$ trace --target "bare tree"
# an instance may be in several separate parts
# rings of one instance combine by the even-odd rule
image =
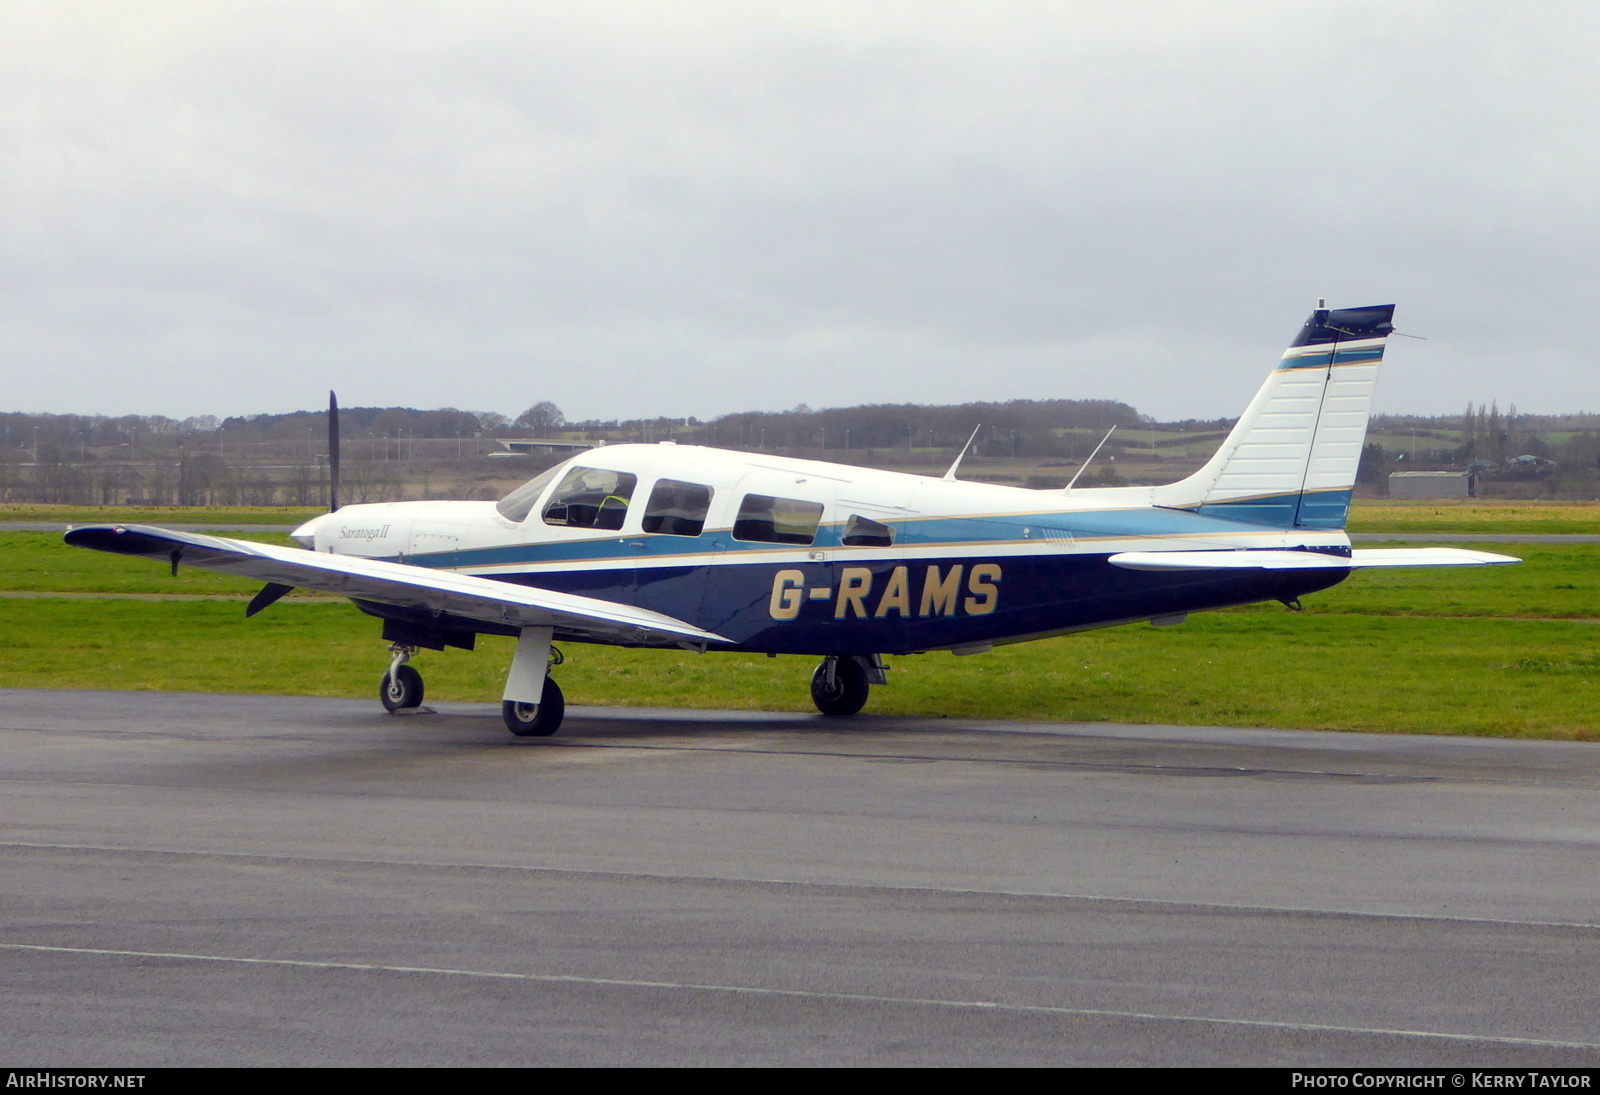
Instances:
[[[228,467],[221,457],[213,453],[190,453],[186,451],[182,455],[179,466],[178,496],[180,505],[192,505],[213,504],[215,500],[215,491],[228,473]]]
[[[536,436],[545,437],[550,430],[562,427],[566,422],[564,414],[556,405],[548,401],[543,401],[532,406],[522,413],[515,421],[515,425],[529,430]]]
[[[505,431],[511,424],[511,420],[502,414],[491,412],[472,412],[478,421],[481,434],[485,436],[491,436]]]

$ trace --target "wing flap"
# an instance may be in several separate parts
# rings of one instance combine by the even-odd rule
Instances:
[[[488,623],[517,627],[549,626],[617,642],[725,642],[730,640],[664,614],[603,600],[429,568],[135,525],[82,527],[65,533],[67,544],[118,554],[132,555],[239,575],[278,585],[304,588],[439,614],[448,613]]]

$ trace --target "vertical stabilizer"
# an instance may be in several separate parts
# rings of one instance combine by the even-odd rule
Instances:
[[[1379,367],[1392,325],[1393,305],[1315,311],[1218,451],[1202,469],[1181,482],[1155,489],[1155,504],[1194,509],[1211,516],[1281,527],[1344,528],[1347,518]]]

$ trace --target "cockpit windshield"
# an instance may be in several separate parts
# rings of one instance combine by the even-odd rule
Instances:
[[[546,524],[579,528],[618,530],[623,526],[637,478],[634,474],[606,469],[574,466],[562,481],[543,511],[543,518]]]
[[[545,490],[566,467],[566,461],[549,469],[510,492],[496,504],[496,510],[509,521],[520,522],[527,517]]]

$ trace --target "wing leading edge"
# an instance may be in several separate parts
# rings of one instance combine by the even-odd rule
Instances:
[[[1127,552],[1111,555],[1107,560],[1113,565],[1126,569],[1150,571],[1224,570],[1249,569],[1286,570],[1315,569],[1359,569],[1379,567],[1462,566],[1506,564],[1521,562],[1518,558],[1486,552],[1451,548],[1417,548],[1413,549],[1354,549],[1349,557],[1312,551],[1264,549]]]
[[[132,555],[239,575],[274,585],[306,588],[379,603],[461,616],[492,624],[515,627],[551,627],[608,641],[647,645],[726,643],[730,640],[663,614],[599,599],[403,564],[133,525],[79,527],[64,534],[67,544],[118,554]]]

